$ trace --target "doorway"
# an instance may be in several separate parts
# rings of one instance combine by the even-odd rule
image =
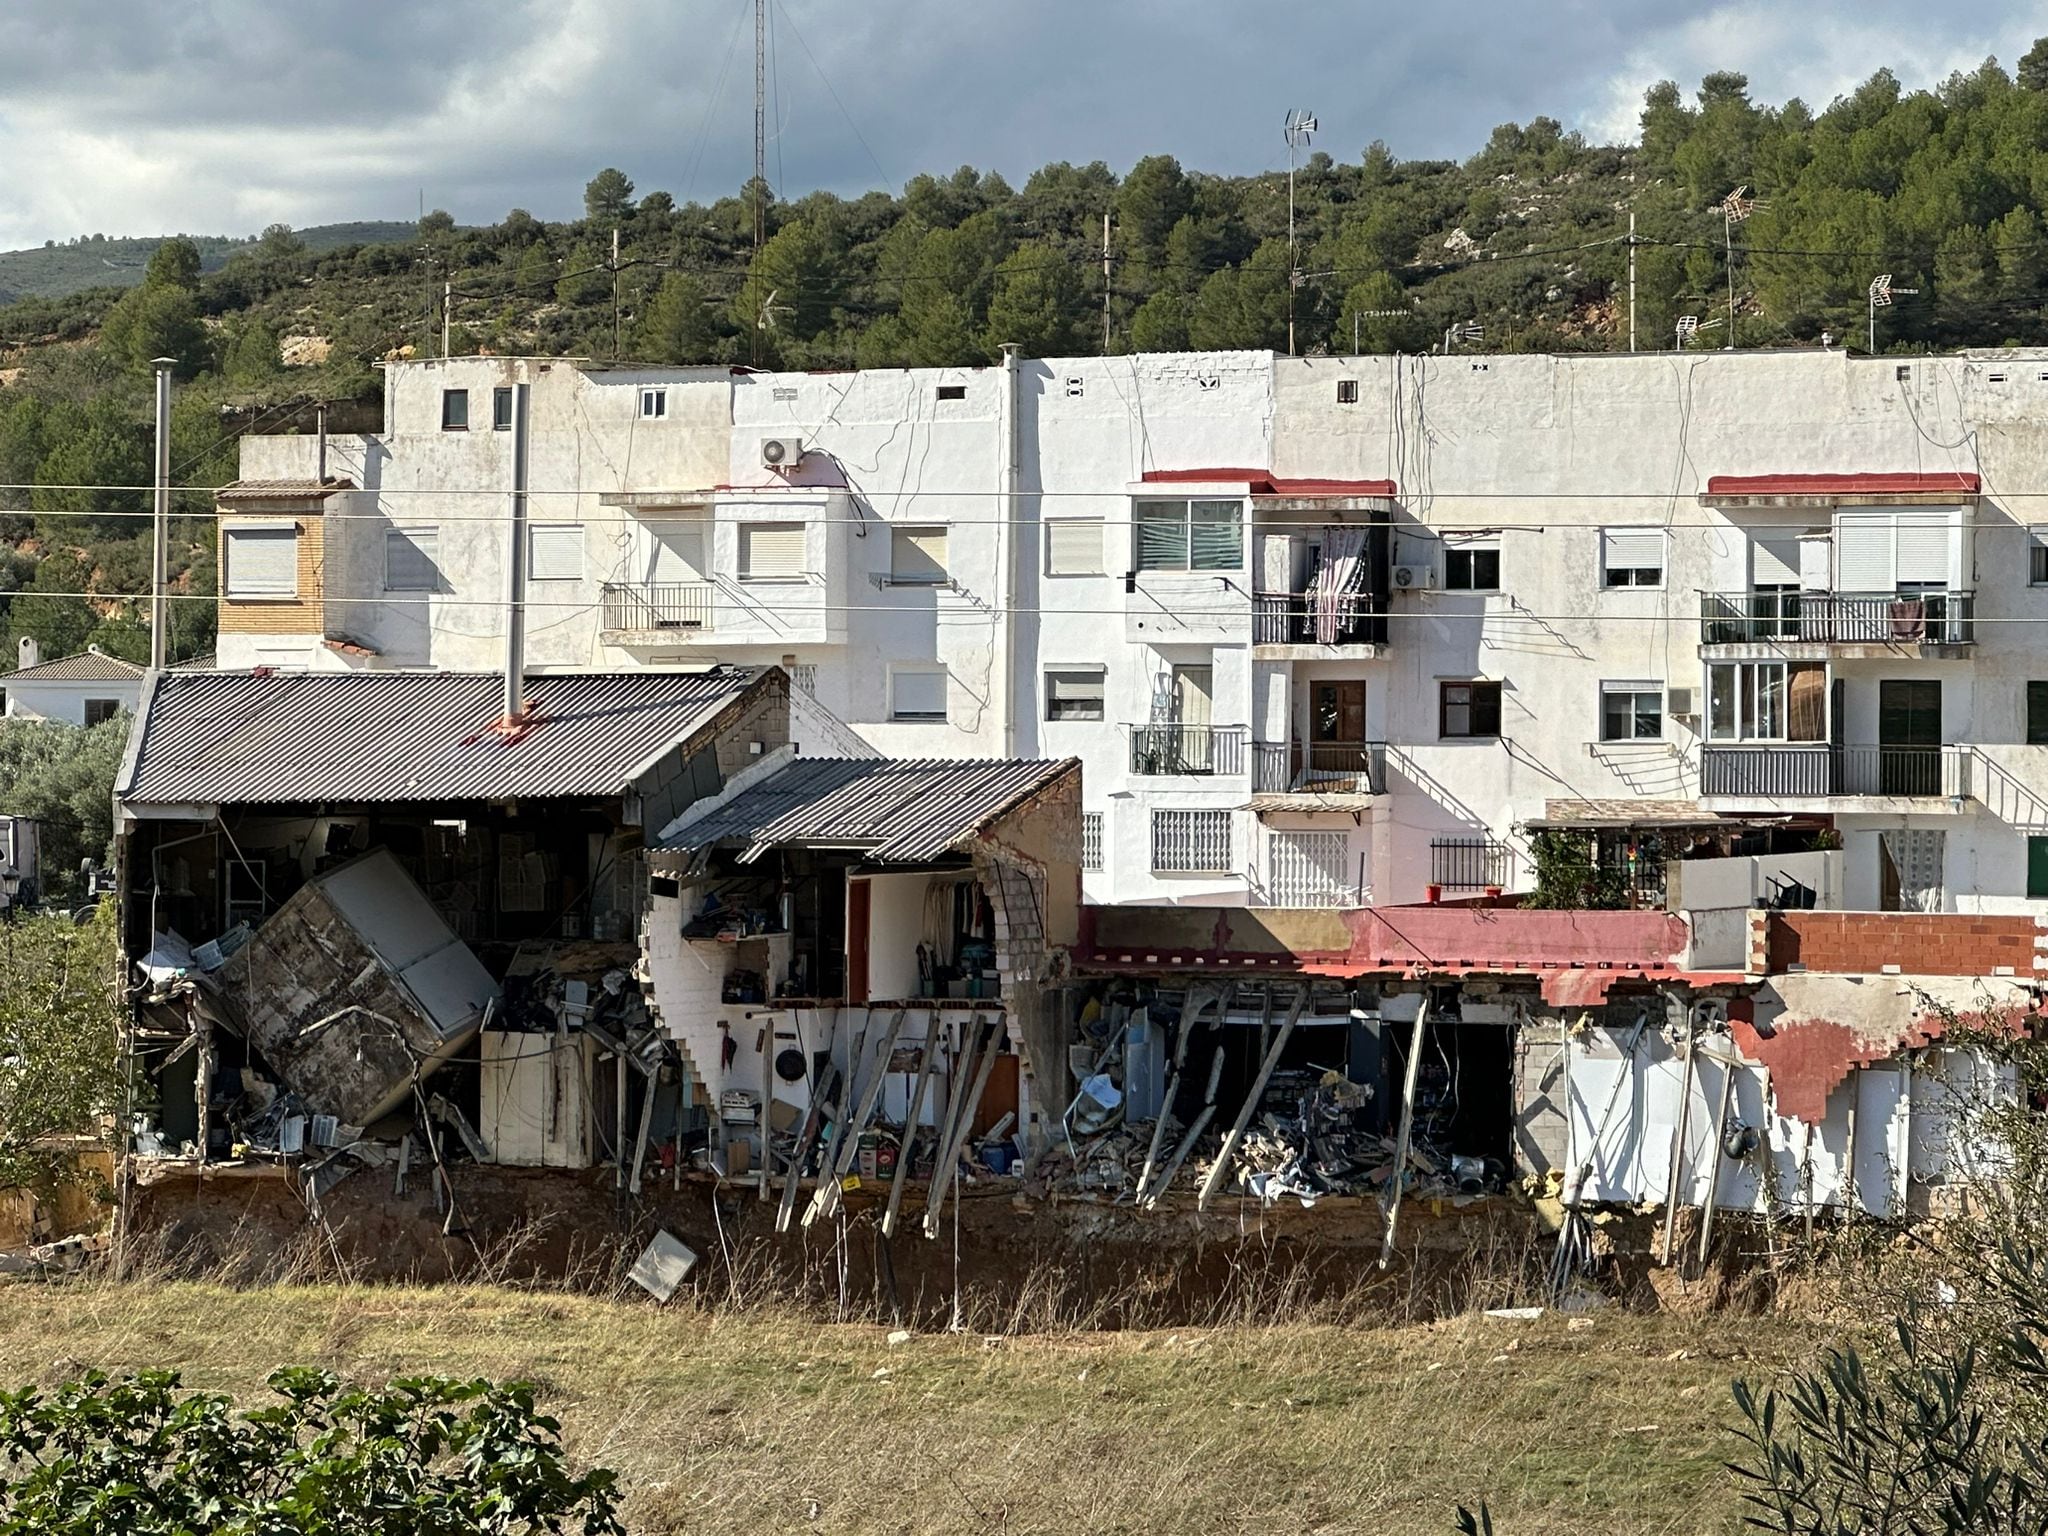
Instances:
[[[1310,728],[1305,775],[1306,782],[1330,788],[1331,783],[1369,793],[1370,785],[1357,782],[1369,775],[1366,739],[1366,685],[1361,679],[1312,682],[1310,696]]]
[[[1213,717],[1213,667],[1209,665],[1177,665],[1171,669],[1171,705],[1177,730],[1179,756],[1184,773],[1209,773],[1215,768],[1211,726]]]
[[[1941,683],[1934,680],[1892,680],[1879,681],[1878,790],[1885,795],[1932,796],[1941,793]]]

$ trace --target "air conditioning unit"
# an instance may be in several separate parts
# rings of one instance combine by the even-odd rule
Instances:
[[[765,469],[786,472],[797,467],[804,455],[804,447],[802,438],[767,438],[761,442],[761,463]]]
[[[1690,687],[1672,687],[1666,690],[1666,713],[1675,718],[1691,718],[1696,716],[1697,712],[1694,695],[1696,691]]]
[[[1393,590],[1400,591],[1430,590],[1437,586],[1436,571],[1434,565],[1395,565],[1391,573]]]

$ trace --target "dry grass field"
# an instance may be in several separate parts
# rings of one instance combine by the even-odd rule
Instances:
[[[1209,1330],[921,1335],[892,1346],[879,1326],[822,1324],[769,1305],[726,1311],[520,1290],[289,1286],[237,1290],[195,1283],[86,1281],[10,1288],[0,1327],[0,1382],[53,1382],[84,1368],[177,1367],[188,1383],[261,1400],[265,1373],[280,1363],[318,1364],[358,1379],[427,1372],[531,1379],[563,1423],[574,1455],[615,1465],[627,1480],[632,1529],[647,1533],[1224,1532],[1402,1533],[1452,1531],[1457,1502],[1488,1498],[1501,1536],[1735,1531],[1741,1522],[1735,1480],[1727,1473],[1730,1378],[1764,1376],[1813,1350],[1814,1330],[1780,1318],[1599,1313],[1575,1326],[1554,1313],[1526,1323],[1474,1317],[1372,1328],[1306,1324]]]

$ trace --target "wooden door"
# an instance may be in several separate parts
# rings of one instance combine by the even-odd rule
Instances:
[[[872,894],[871,883],[865,878],[852,878],[848,880],[846,912],[846,944],[847,966],[846,998],[849,1003],[866,1003],[869,999],[870,988],[869,973]]]

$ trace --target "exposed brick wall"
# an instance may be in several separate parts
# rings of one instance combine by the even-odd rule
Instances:
[[[1783,973],[1797,964],[1812,972],[1873,975],[1894,964],[1903,974],[1989,976],[2006,966],[2014,976],[2027,977],[2048,972],[2037,970],[2037,920],[2021,916],[1855,912],[1801,912],[1768,915],[1763,957],[1769,973]]]
[[[223,596],[218,603],[218,630],[223,633],[269,635],[324,634],[324,527],[321,517],[298,512],[283,514],[274,511],[252,516],[251,521],[276,521],[281,515],[292,515],[297,527],[297,594],[296,598],[238,602]],[[226,531],[242,520],[224,514],[219,521],[218,570],[227,570]]]

